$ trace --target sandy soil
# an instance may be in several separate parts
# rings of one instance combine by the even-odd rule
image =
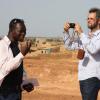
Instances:
[[[62,54],[58,53],[60,54],[44,55],[40,55],[36,57],[26,57],[24,60],[24,65],[27,72],[29,78],[33,78],[36,86],[35,87],[34,91],[28,93],[24,91],[23,92],[23,100],[81,100],[81,96],[79,88],[79,86],[77,78],[77,70],[78,60],[76,59],[76,55],[74,52],[73,54],[71,53]]]

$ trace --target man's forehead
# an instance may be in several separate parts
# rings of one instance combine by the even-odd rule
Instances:
[[[92,12],[87,15],[89,16],[87,17],[96,18],[96,13],[94,12]]]
[[[17,23],[15,27],[15,28],[20,29],[22,28],[22,25],[19,23]]]

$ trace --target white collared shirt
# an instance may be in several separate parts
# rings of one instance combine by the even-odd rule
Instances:
[[[100,30],[97,30],[97,31],[93,33],[93,37],[91,38],[90,39],[87,35],[86,36],[83,32],[81,38],[74,42],[70,42],[70,39],[68,35],[67,34],[64,36],[64,40],[65,46],[66,48],[71,50],[75,49],[79,49],[80,46],[83,46],[85,51],[85,55],[83,60],[79,60],[78,71],[78,78],[79,80],[83,80],[93,77],[98,77],[96,78],[100,79]],[[80,41],[79,44],[78,46],[78,41]]]
[[[7,36],[6,36],[1,40],[0,41],[0,86],[2,82],[6,75],[7,75],[13,70],[17,68],[18,68],[22,61],[24,57],[21,52],[15,57],[13,57],[13,54],[11,48],[9,46],[11,42]]]

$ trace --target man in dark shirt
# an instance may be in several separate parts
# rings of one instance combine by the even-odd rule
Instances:
[[[23,68],[23,59],[25,55],[29,52],[31,45],[30,41],[28,41],[23,45],[21,47],[19,51],[18,42],[23,41],[26,34],[26,27],[23,20],[21,19],[14,19],[12,20],[11,21],[9,25],[9,30],[8,35],[3,38],[0,42],[0,57],[1,55],[0,62],[0,100],[21,100],[21,86],[23,78],[24,69]],[[29,92],[33,89],[33,85],[32,84],[28,84],[25,86],[24,84],[24,89],[28,91]]]

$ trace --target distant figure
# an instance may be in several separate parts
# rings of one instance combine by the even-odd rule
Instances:
[[[3,40],[0,40],[0,100],[21,100],[21,93],[22,91],[21,86],[23,79],[24,76],[26,75],[24,70],[23,67],[23,60],[24,56],[28,53],[30,49],[31,44],[28,40],[23,46],[22,45],[19,51],[18,43],[19,41],[23,41],[26,34],[26,27],[23,20],[21,19],[14,19],[12,20],[11,21],[9,25],[9,30],[8,35],[1,39]],[[29,84],[24,85],[23,88],[29,92],[32,90],[33,90],[33,85],[29,83]]]
[[[65,47],[68,49],[79,49],[80,51],[78,57],[80,57],[78,69],[78,77],[80,85],[80,89],[82,96],[82,100],[97,100],[98,92],[100,88],[100,9],[98,8],[93,8],[89,10],[88,18],[87,19],[87,23],[88,27],[90,30],[91,31],[87,34],[84,34],[80,25],[76,23],[75,22],[75,26],[73,28],[76,33],[78,33],[79,37],[75,42],[70,40],[68,32],[70,27],[70,25],[69,23],[65,23],[64,27],[64,31],[65,29],[66,33],[64,33],[64,39]]]

